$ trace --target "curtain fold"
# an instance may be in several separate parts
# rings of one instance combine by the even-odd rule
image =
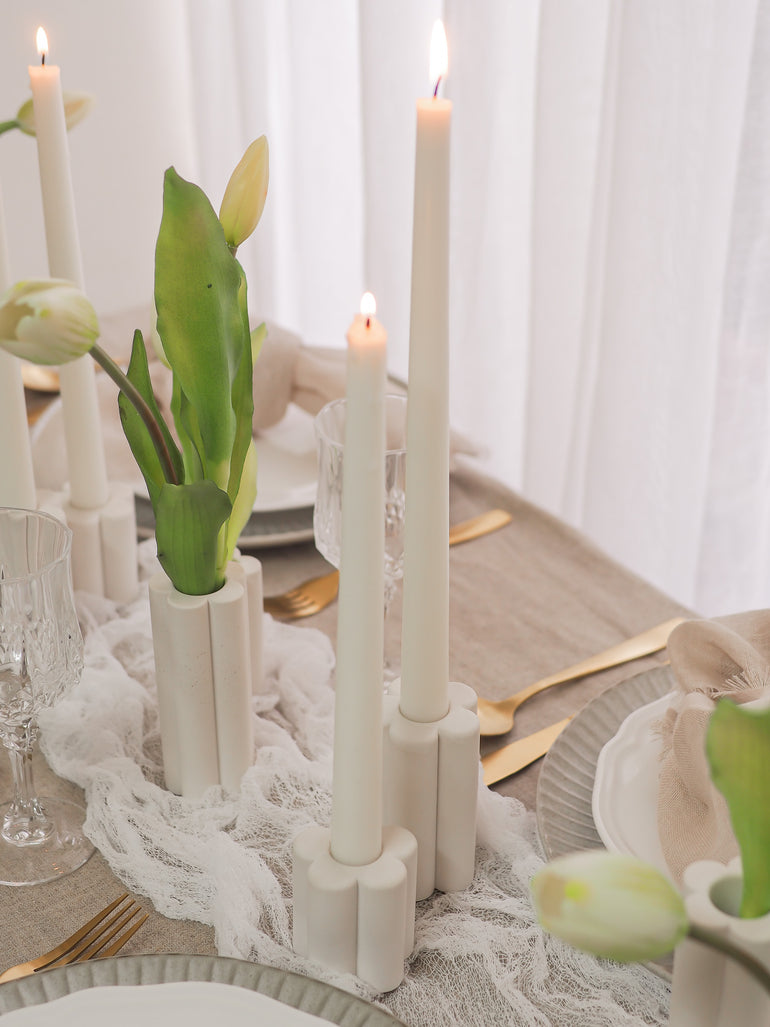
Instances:
[[[582,530],[609,553],[673,595],[707,613],[770,604],[770,281],[770,0],[490,0],[472,5],[462,0],[135,0],[40,0],[34,12],[2,0],[4,17],[0,48],[0,119],[11,116],[28,94],[26,65],[34,61],[34,28],[43,22],[65,87],[95,93],[95,111],[71,135],[72,168],[88,292],[104,314],[149,303],[164,168],[170,165],[204,187],[217,208],[228,177],[249,142],[264,131],[270,142],[271,182],[263,223],[239,253],[248,274],[252,310],[299,332],[307,342],[340,346],[364,288],[374,291],[389,335],[391,369],[405,375],[408,351],[415,99],[428,93],[428,52],[432,21],[445,17],[451,65],[441,91],[453,102],[451,193],[451,410],[454,425],[482,445],[485,469]],[[46,274],[45,250],[34,141],[15,133],[0,137],[0,183],[5,201],[11,272],[14,278]]]

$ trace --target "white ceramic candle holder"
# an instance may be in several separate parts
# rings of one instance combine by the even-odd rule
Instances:
[[[436,889],[446,892],[462,890],[470,885],[474,876],[480,733],[475,690],[457,681],[448,683],[449,710],[441,720],[424,723],[406,719],[399,709],[398,680],[391,685],[383,701],[384,744],[383,749],[384,821],[405,826],[418,841],[417,900],[426,898]]]
[[[255,685],[261,689],[262,590],[261,565],[254,557],[244,557],[228,565],[225,586],[211,595],[193,596],[178,592],[163,571],[150,578],[149,591],[163,761],[167,789],[189,798],[199,798],[210,785],[221,784],[227,791],[237,791],[243,775],[254,759],[251,699]]]
[[[721,953],[696,941],[685,939],[675,950],[670,1013],[670,1027],[728,1027],[770,1023],[770,997],[761,985],[741,966]],[[693,924],[719,935],[750,954],[770,971],[770,914],[751,920],[737,916],[741,890],[740,859],[735,859],[727,867],[714,861],[701,861],[690,865],[684,873],[683,882],[688,917]]]
[[[295,838],[293,854],[293,885],[294,907],[293,942],[297,953],[339,971],[355,974],[378,992],[388,992],[399,986],[404,977],[404,961],[413,949],[417,863],[417,843],[413,835],[402,827],[383,827],[381,856],[373,862],[360,866],[343,865],[330,854],[331,831],[312,825]]]
[[[135,598],[138,590],[138,564],[134,489],[124,483],[110,482],[108,502],[97,508],[80,508],[71,503],[67,487],[60,493],[42,492],[38,494],[38,508],[64,519],[73,532],[72,549],[72,576],[74,588],[102,596],[119,603],[128,602]]]

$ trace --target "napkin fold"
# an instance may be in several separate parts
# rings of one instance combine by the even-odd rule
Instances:
[[[658,727],[662,741],[657,811],[659,837],[668,868],[677,882],[681,882],[683,871],[693,860],[712,859],[725,863],[739,853],[726,802],[711,780],[705,748],[705,737],[709,719],[719,698],[724,695],[739,704],[760,698],[770,687],[770,609],[735,614],[712,620],[687,621],[672,632],[668,642],[668,651],[677,686],[674,699]]]

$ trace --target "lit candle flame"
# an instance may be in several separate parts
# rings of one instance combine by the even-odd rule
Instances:
[[[430,52],[430,79],[435,82],[434,96],[437,95],[439,83],[446,74],[448,66],[448,52],[446,34],[442,20],[437,20],[434,24],[432,34]]]
[[[36,42],[37,50],[41,57],[41,62],[43,65],[49,48],[47,34],[41,25],[37,30],[36,37]]]
[[[376,301],[374,295],[370,292],[365,292],[362,297],[360,307],[361,314],[369,321],[376,313]]]

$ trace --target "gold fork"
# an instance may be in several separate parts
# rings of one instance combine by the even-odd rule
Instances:
[[[339,582],[339,571],[335,570],[331,572],[309,580],[285,593],[264,598],[264,610],[274,616],[280,618],[302,618],[318,613],[333,601],[337,594]],[[456,545],[483,536],[508,524],[512,518],[508,512],[498,509],[493,509],[450,528],[449,535],[449,545]]]
[[[482,737],[504,734],[512,729],[516,711],[528,699],[551,687],[624,664],[659,651],[664,648],[673,629],[682,622],[683,618],[673,618],[566,669],[530,685],[506,699],[495,701],[478,698],[478,712]]]
[[[40,970],[87,960],[114,956],[139,929],[148,917],[147,913],[128,928],[108,947],[108,943],[141,912],[141,907],[131,899],[124,905],[129,893],[124,893],[58,946],[44,955],[12,967],[0,974],[0,983],[24,977]]]

